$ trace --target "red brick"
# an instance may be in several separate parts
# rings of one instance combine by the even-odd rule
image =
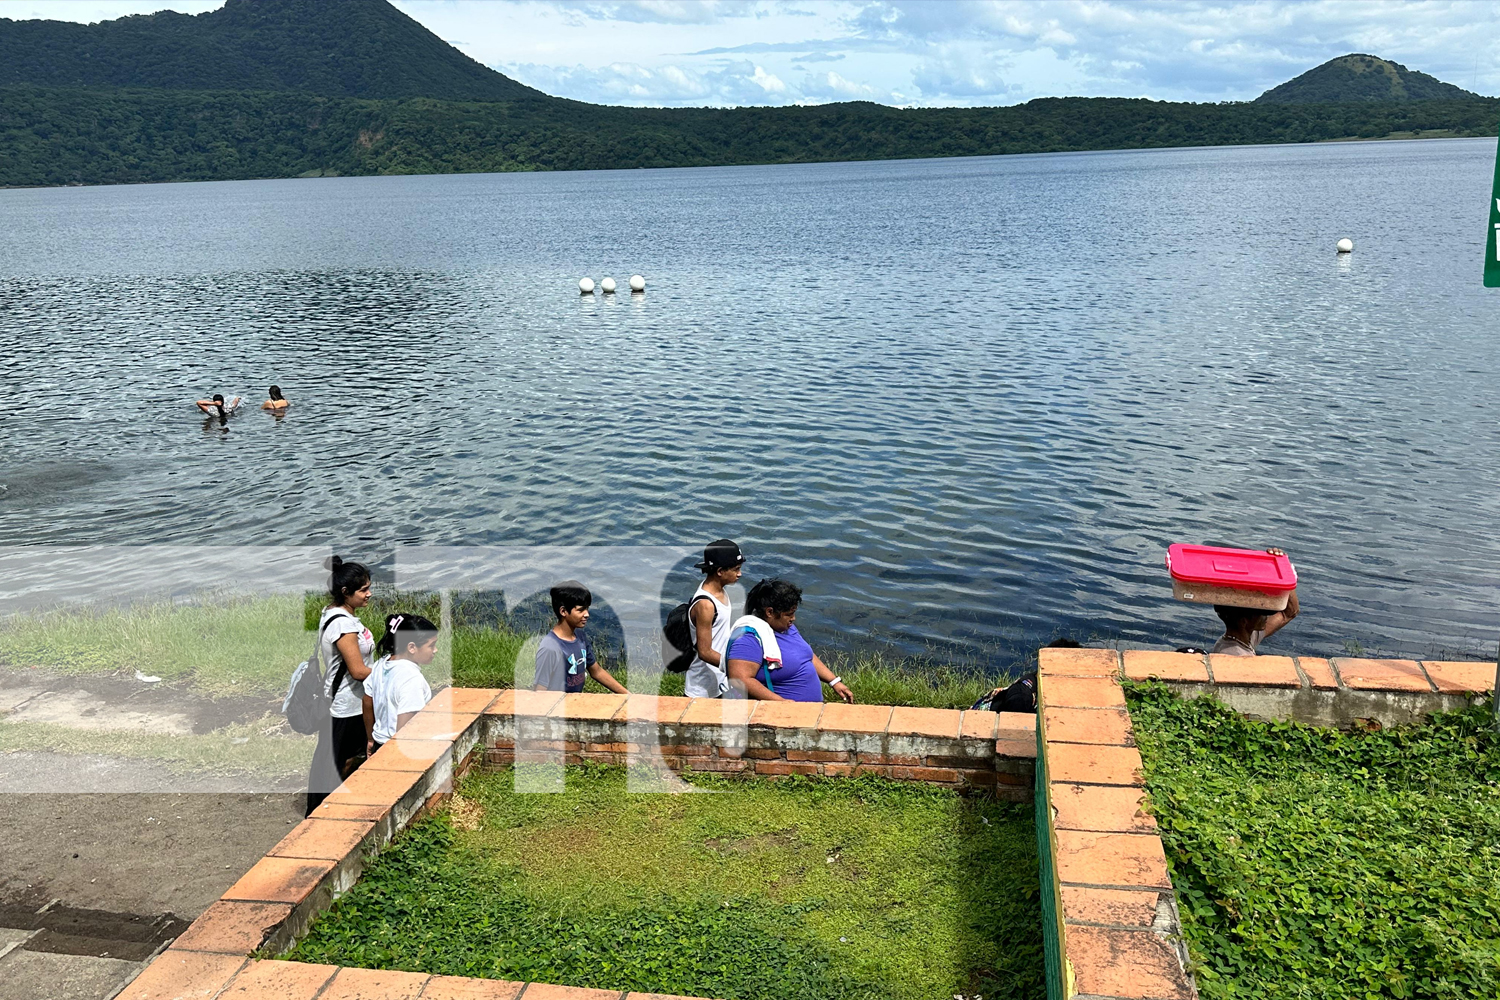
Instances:
[[[1041,701],[1046,707],[1097,708],[1125,708],[1124,692],[1119,683],[1112,677],[1082,677],[1057,676],[1044,678],[1041,682]]]
[[[526,987],[525,1000],[619,1000],[622,991],[612,990],[586,989],[537,983],[531,983]]]
[[[853,772],[855,776],[872,775],[889,778],[891,774],[891,767],[883,765],[871,765],[861,764],[856,766]],[[824,765],[826,767],[835,765]]]
[[[627,697],[625,705],[617,713],[615,718],[622,721],[672,724],[677,722],[690,705],[691,699],[683,697],[632,694]]]
[[[978,786],[992,786],[996,784],[997,778],[996,772],[992,771],[973,769],[959,769],[958,773],[961,781],[966,784]]]
[[[308,819],[301,822],[268,852],[268,856],[339,861],[356,849],[373,829],[373,824],[319,819]]]
[[[806,776],[813,776],[819,774],[820,764],[809,762],[799,762],[797,763],[791,763],[787,765],[793,773]]]
[[[1053,782],[1049,791],[1049,802],[1055,810],[1055,825],[1057,829],[1085,830],[1107,832],[1155,833],[1157,828],[1155,819],[1143,811],[1144,792],[1139,786],[1089,785]]]
[[[690,757],[697,756],[710,756],[715,754],[715,748],[705,745],[683,744],[681,745],[664,745],[660,748],[663,753],[667,753]]]
[[[817,726],[819,731],[872,733],[884,733],[889,725],[893,710],[891,706],[868,705],[851,705],[840,702],[832,702],[825,705]]]
[[[219,900],[208,907],[170,946],[174,949],[244,956],[261,947],[269,936],[289,917],[293,908],[290,904],[229,901]]]
[[[1297,657],[1297,663],[1303,673],[1307,676],[1311,686],[1316,689],[1337,689],[1339,685],[1327,658]]]
[[[1199,654],[1182,654],[1173,652],[1130,650],[1124,653],[1125,677],[1136,680],[1146,680],[1152,678],[1164,680],[1208,683],[1209,677],[1204,656]]]
[[[1037,755],[1037,745],[1035,735],[1025,739],[1002,739],[997,741],[995,745],[995,756],[1001,758],[1026,759],[1035,759]]]
[[[751,759],[760,760],[778,760],[783,759],[783,751],[775,749],[758,749],[752,748],[744,751],[743,756]]]
[[[501,695],[501,689],[488,689],[457,687],[450,686],[436,693],[425,708],[463,714],[481,714],[486,712],[495,699]]]
[[[1459,693],[1478,693],[1494,691],[1497,665],[1492,662],[1423,661],[1423,667],[1440,692]]]
[[[1250,657],[1227,654],[1210,654],[1210,665],[1215,683],[1223,685],[1264,686],[1275,687],[1300,688],[1301,681],[1292,657],[1262,655]]]
[[[586,749],[593,752],[616,754],[624,754],[628,752],[627,744],[618,742],[610,742],[608,743],[588,743]]]
[[[705,758],[707,759],[695,759],[689,762],[691,769],[696,771],[733,773],[754,769],[751,761],[731,759]]]
[[[1153,890],[1128,890],[1092,888],[1073,886],[1061,886],[1060,891],[1064,916],[1067,921],[1137,927],[1150,927],[1154,924],[1161,892]]]
[[[911,735],[949,739],[959,739],[962,715],[960,711],[929,708],[895,707],[893,711],[886,731],[892,735]]]
[[[1066,744],[1053,744],[1048,746],[1046,767],[1049,779],[1054,782],[1123,785],[1141,785],[1143,764],[1136,748],[1102,745]]]
[[[1120,667],[1119,655],[1115,650],[1089,649],[1044,648],[1038,651],[1039,672],[1044,675],[1097,676],[1110,676],[1118,674]]]
[[[342,968],[318,1000],[416,1000],[430,977],[426,974],[401,971],[358,968]]]
[[[1017,787],[1031,787],[1034,783],[1034,775],[1022,775],[1004,772],[995,772],[995,784]]]
[[[577,692],[564,694],[561,700],[548,711],[548,716],[553,718],[582,720],[605,721],[614,717],[624,705],[627,696],[610,693],[598,693]]]
[[[911,767],[892,766],[891,771],[891,777],[897,780],[917,781],[931,783],[956,783],[958,779],[957,769],[947,768]]]
[[[755,770],[757,774],[774,775],[789,775],[793,773],[793,766],[789,763],[777,761],[765,761],[755,763]]]
[[[1360,690],[1370,690],[1428,692],[1434,690],[1417,661],[1337,658],[1335,664],[1345,687]]]
[[[854,755],[852,751],[825,751],[817,750],[807,751],[787,750],[785,756],[788,761],[844,762],[848,763],[853,761]]]
[[[228,988],[218,996],[220,1000],[312,1000],[338,970],[336,966],[269,960],[253,961],[235,977]]]
[[[751,725],[781,728],[794,728],[811,729],[816,728],[819,717],[824,709],[822,703],[814,703],[783,701],[760,701],[755,703],[755,708],[751,720]]]
[[[1128,713],[1124,710],[1099,709],[1045,708],[1044,715],[1048,745],[1061,742],[1074,743],[1088,743],[1125,746],[1133,745],[1134,741]]]
[[[315,890],[324,878],[335,866],[335,861],[264,857],[223,894],[223,899],[298,904]]]
[[[979,739],[987,741],[994,739],[998,720],[998,714],[988,710],[967,710],[962,713],[961,728],[961,737],[965,739]]]
[[[1176,953],[1159,937],[1151,931],[1080,926],[1073,925],[1066,929],[1066,956],[1073,969],[1077,993],[1118,997],[1148,997],[1154,1000],[1195,1000],[1196,994],[1189,984]]]
[[[861,764],[915,766],[925,766],[925,757],[918,755],[908,755],[865,753],[861,752],[856,755],[857,762]]]
[[[343,782],[330,797],[335,803],[342,804],[352,803],[390,805],[398,801],[410,791],[424,776],[419,772],[391,771],[361,768]]]
[[[374,805],[339,803],[326,800],[311,814],[310,818],[328,820],[374,823],[382,820],[390,813],[390,805]]]
[[[454,713],[424,709],[402,726],[399,732],[400,738],[405,740],[422,739],[434,739],[452,742],[478,719],[478,713]]]
[[[1057,841],[1056,871],[1060,882],[1080,884],[1150,889],[1171,889],[1161,838],[1155,835],[1089,832],[1058,829],[1056,833]]]
[[[823,775],[830,777],[841,777],[850,776],[855,770],[854,766],[847,764],[828,763],[823,765]]]
[[[154,961],[117,995],[117,1000],[205,1000],[216,995],[246,962],[243,956],[201,953],[184,950],[168,950]]]
[[[998,726],[997,739],[1005,739],[1009,733],[1014,736],[1029,735],[1033,736],[1036,730],[1037,716],[1035,712],[1020,713],[1014,712],[1002,712],[997,714]]]
[[[757,703],[743,699],[721,698],[717,699],[698,698],[692,700],[678,720],[678,725],[725,726],[739,726],[748,724]]]
[[[525,983],[449,976],[433,976],[427,983],[421,995],[421,1000],[517,1000],[525,987]]]
[[[452,747],[444,741],[433,739],[406,739],[404,726],[392,740],[383,745],[379,751],[367,761],[364,767],[385,770],[399,770],[425,772],[441,759],[451,755]]]

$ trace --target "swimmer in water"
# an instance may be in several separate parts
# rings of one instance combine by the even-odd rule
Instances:
[[[222,394],[216,394],[209,400],[196,400],[196,406],[206,414],[217,415],[222,422],[228,415],[236,410],[240,403],[240,397],[236,396],[231,397],[227,402]]]
[[[269,390],[269,399],[262,404],[261,409],[278,413],[284,412],[291,404],[285,399],[278,385],[270,385]]]

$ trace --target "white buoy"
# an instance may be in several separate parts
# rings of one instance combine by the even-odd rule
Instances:
[[[1348,238],[1341,238],[1337,244],[1337,251],[1340,253],[1351,253],[1354,247],[1352,240]]]
[[[579,280],[578,286],[581,294],[588,295],[593,293],[595,285],[592,279],[586,277]]]
[[[629,279],[629,286],[633,292],[643,292],[645,288],[645,279],[640,274],[634,274]]]
[[[616,289],[616,285],[615,280],[611,277],[604,277],[600,284],[603,293],[608,294],[614,293]]]

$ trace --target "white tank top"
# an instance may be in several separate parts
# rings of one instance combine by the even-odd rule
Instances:
[[[717,698],[728,690],[727,673],[721,668],[705,663],[696,653],[685,677],[685,694],[689,697]],[[733,619],[730,602],[726,599],[722,603],[700,585],[690,600],[690,608],[695,607],[699,596],[708,597],[716,609],[711,628],[711,647],[723,657],[727,650],[731,624]],[[696,624],[693,620],[690,612],[689,619],[690,639],[695,650],[697,645]]]

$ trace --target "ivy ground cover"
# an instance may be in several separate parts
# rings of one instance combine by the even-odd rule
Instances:
[[[739,1000],[947,1000],[954,998],[1043,998],[1037,864],[1031,807],[963,797],[949,790],[866,777],[768,782],[690,778],[701,794],[629,793],[621,767],[568,767],[565,790],[557,794],[517,794],[510,768],[465,778],[446,811],[417,823],[392,844],[286,957],[302,961]]]
[[[1377,732],[1347,732],[1288,723],[1251,722],[1214,700],[1181,701],[1161,685],[1129,686],[1130,708],[1201,994],[1207,998],[1491,998],[1500,996],[1500,746],[1486,706],[1436,717],[1427,725]]]

